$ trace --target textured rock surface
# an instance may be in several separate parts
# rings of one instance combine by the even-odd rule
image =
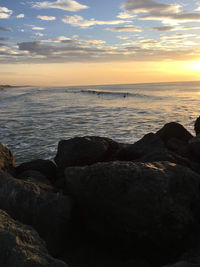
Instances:
[[[144,254],[161,251],[166,254],[175,253],[192,244],[195,243],[197,237],[200,207],[199,196],[200,176],[194,172],[187,168],[167,162],[147,163],[115,162],[93,164],[92,166],[68,168],[65,171],[65,180],[64,191],[70,193],[77,204],[77,212],[80,216],[76,221],[81,223],[81,227],[85,227],[87,232],[99,238],[105,245],[110,243],[123,249],[137,249]]]
[[[5,211],[0,210],[0,266],[3,267],[67,267],[67,264],[59,260],[54,259],[49,255],[44,242],[39,236],[38,234],[32,227],[24,225],[18,222],[13,220]]]
[[[57,154],[55,158],[55,161],[59,168],[65,169],[63,168],[70,166],[80,166],[89,165],[94,163],[103,161],[107,161],[118,148],[118,144],[112,140],[108,138],[99,137],[93,136],[88,136],[86,137],[77,137],[72,139],[59,141]]]
[[[71,204],[71,200],[70,198],[59,193],[54,193],[50,191],[41,189],[39,186],[33,183],[16,179],[15,179],[6,173],[0,170],[0,208],[8,212],[13,218],[18,220],[23,223],[33,226],[38,232],[42,238],[46,241],[49,251],[55,255],[59,254],[61,252],[69,219],[70,219]]]
[[[13,170],[11,169],[15,166],[14,157],[13,153],[6,147],[4,146],[0,143],[0,170]]]

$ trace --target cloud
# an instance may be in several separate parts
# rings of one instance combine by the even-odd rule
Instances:
[[[24,14],[20,14],[15,17],[17,18],[24,18]]]
[[[117,17],[121,19],[130,19],[135,17],[136,16],[127,12],[120,12]]]
[[[157,1],[153,0],[126,0],[122,5],[122,9],[123,7],[125,11],[129,12],[138,13],[146,13],[139,17],[139,20],[155,20],[162,21],[162,23],[167,25],[168,26],[176,25],[180,23],[189,22],[193,22],[200,21],[200,14],[198,13],[188,13],[187,11],[183,11],[181,10],[181,6],[177,4],[168,4],[158,3]]]
[[[0,41],[6,41],[10,38],[1,37],[0,36]]]
[[[87,20],[80,16],[76,15],[72,16],[64,16],[62,20],[64,23],[71,24],[73,26],[78,26],[84,28],[90,27],[96,25],[119,25],[117,24],[127,23],[131,21],[123,20],[117,20],[105,21],[97,20],[93,19]]]
[[[12,31],[11,28],[5,27],[0,27],[0,31],[10,31],[8,32]]]
[[[129,12],[140,13],[164,13],[166,12],[175,13],[179,12],[181,6],[176,4],[165,4],[157,3],[156,1],[152,0],[127,0],[122,4],[122,8]]]
[[[162,32],[177,31],[182,31],[195,30],[199,30],[200,28],[200,27],[188,26],[180,26],[182,27],[170,26],[171,25],[167,26],[153,27],[152,29]]]
[[[35,36],[41,37],[45,35],[42,33],[37,32],[36,31]]]
[[[9,8],[4,7],[0,7],[0,19],[7,19],[8,18],[12,15],[13,11],[8,9]]]
[[[32,26],[32,30],[44,30],[46,29],[42,27],[38,27],[34,26],[33,28]]]
[[[51,21],[56,20],[56,17],[52,16],[42,16],[38,15],[37,18],[41,20],[47,21]]]
[[[122,40],[126,40],[130,38],[129,36],[117,36],[117,38]]]
[[[142,31],[142,27],[130,25],[125,25],[127,26],[115,27],[108,29],[112,31],[115,32],[140,32]]]
[[[44,9],[50,8],[54,8],[63,10],[70,11],[74,12],[79,11],[82,9],[86,9],[89,7],[81,4],[76,1],[70,0],[58,0],[54,2],[45,1],[43,2],[37,2],[33,4],[32,5],[33,8]]]

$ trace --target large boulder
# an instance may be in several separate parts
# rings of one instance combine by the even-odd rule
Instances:
[[[162,129],[158,130],[156,134],[162,139],[165,144],[167,144],[167,143],[171,138],[175,138],[181,140],[179,141],[187,142],[193,137],[182,125],[176,122],[171,122],[166,124],[165,124]]]
[[[67,264],[59,260],[54,259],[49,255],[45,245],[45,242],[41,239],[36,231],[32,227],[24,225],[18,222],[13,220],[5,211],[0,210],[0,266],[5,267],[67,267]]]
[[[112,155],[118,148],[118,144],[109,138],[93,136],[88,136],[84,137],[77,137],[67,140],[63,140],[59,142],[57,154],[54,160],[59,168],[63,169],[70,166],[80,166],[89,165],[98,162],[105,161],[109,160]]]
[[[133,144],[127,144],[121,145],[121,147],[118,152],[117,157],[118,160],[121,160],[130,161],[139,159],[147,155],[152,153],[156,153],[166,151],[166,149],[163,142],[160,137],[152,133],[150,133],[146,135],[141,139]]]
[[[38,159],[32,161],[23,163],[20,165],[16,167],[16,173],[20,178],[20,174],[24,173],[26,171],[37,171],[44,175],[47,178],[52,181],[54,181],[56,177],[57,167],[55,163],[49,160]]]
[[[196,120],[194,126],[194,128],[196,135],[200,134],[200,115]]]
[[[8,148],[4,146],[0,143],[0,170],[3,170],[12,171],[13,167],[15,166],[14,155]]]
[[[55,256],[60,254],[63,247],[63,243],[65,239],[65,235],[68,228],[68,223],[70,219],[71,205],[71,198],[63,195],[59,192],[55,193],[47,189],[43,189],[38,185],[34,183],[17,179],[2,171],[0,171],[0,208],[8,212],[13,218],[18,220],[25,224],[32,225],[38,232],[42,238],[46,241],[49,251]]]
[[[98,163],[90,166],[65,168],[65,177],[64,192],[71,194],[76,204],[76,221],[81,229],[87,232],[87,235],[102,241],[104,247],[109,244],[110,248],[115,246],[121,250],[132,251],[138,252],[145,256],[160,255],[167,257],[172,254],[176,254],[196,242],[197,234],[199,225],[200,209],[200,196],[199,192],[200,180],[200,176],[188,168],[168,162],[143,163],[139,162],[110,162],[106,163]]]

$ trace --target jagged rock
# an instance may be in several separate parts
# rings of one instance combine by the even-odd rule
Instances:
[[[53,258],[49,255],[44,242],[39,236],[38,234],[32,227],[24,225],[18,222],[13,220],[5,211],[0,210],[0,266],[3,267],[67,267],[67,264],[59,260]]]
[[[150,134],[145,135],[142,139],[133,144],[127,144],[122,147],[119,151],[117,155],[117,159],[120,160],[135,160],[140,158],[151,153],[157,153],[163,151],[167,150],[166,149],[160,137],[152,133],[148,133]]]
[[[200,115],[196,120],[194,126],[194,128],[196,135],[200,134]]]
[[[16,179],[4,172],[0,170],[0,208],[8,212],[13,218],[18,220],[25,224],[32,225],[38,232],[42,238],[46,241],[48,249],[53,255],[57,255],[61,252],[70,217],[71,207],[71,200],[68,196],[64,196],[60,193],[54,193],[50,191],[41,189],[41,187],[33,183]]]
[[[3,170],[12,171],[12,170],[15,166],[14,155],[8,148],[4,146],[0,143],[0,170]]]
[[[35,160],[28,162],[23,163],[17,167],[16,166],[16,170],[17,176],[21,176],[19,175],[26,171],[37,171],[44,175],[47,178],[52,181],[54,181],[56,177],[57,167],[55,163],[49,160],[45,160],[40,159],[36,160]]]
[[[84,167],[73,167],[65,169],[65,179],[64,192],[70,193],[76,204],[76,226],[87,232],[87,239],[91,236],[98,242],[102,242],[102,246],[116,247],[122,251],[139,251],[143,256],[158,257],[164,258],[181,252],[187,247],[193,245],[196,241],[200,217],[200,196],[199,192],[200,180],[200,176],[189,169],[182,166],[167,162],[142,163],[124,162],[110,162],[106,163],[100,163]]]
[[[59,142],[57,154],[55,158],[56,163],[59,168],[63,169],[70,166],[80,166],[89,165],[94,163],[103,161],[107,161],[118,148],[118,144],[112,140],[108,138],[93,136],[87,136],[85,137],[77,137],[67,140],[63,140]]]
[[[175,122],[172,122],[165,124],[163,128],[159,130],[156,134],[162,139],[165,144],[172,138],[176,138],[182,141],[187,142],[193,137],[181,124]]]

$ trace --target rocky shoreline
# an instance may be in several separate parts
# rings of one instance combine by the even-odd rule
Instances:
[[[16,166],[13,153],[0,143],[0,266],[7,267],[142,267],[200,267],[200,117],[196,120],[194,128],[197,136],[192,135],[181,125],[175,122],[168,123],[156,133],[149,133],[140,140],[133,144],[118,143],[108,138],[95,136],[78,137],[60,141],[54,161],[39,159]]]

